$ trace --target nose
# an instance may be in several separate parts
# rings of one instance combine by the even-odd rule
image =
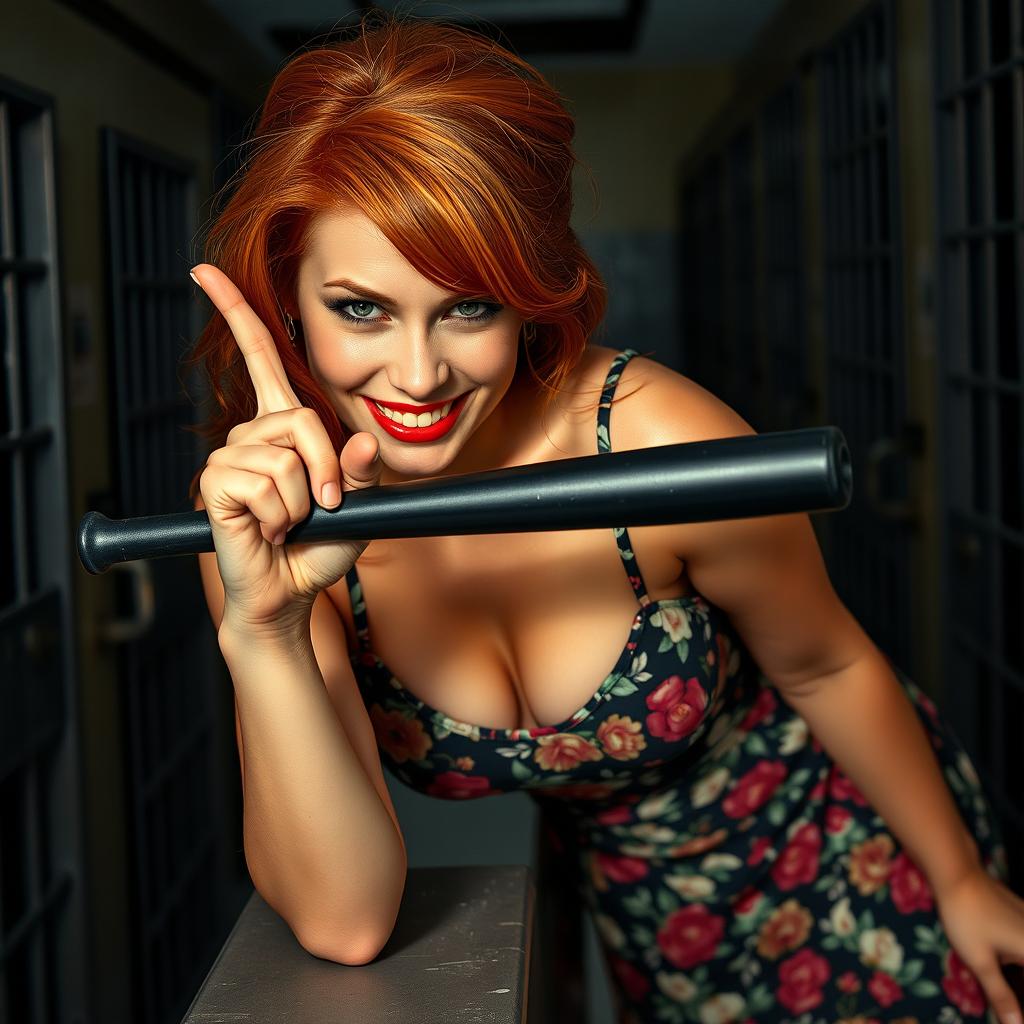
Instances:
[[[432,337],[429,327],[417,324],[404,330],[394,356],[388,367],[388,374],[391,385],[417,402],[426,402],[437,398],[451,373],[440,339]]]

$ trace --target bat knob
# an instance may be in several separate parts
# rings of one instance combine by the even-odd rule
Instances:
[[[77,539],[78,554],[83,565],[89,573],[96,575],[105,572],[114,560],[108,557],[110,534],[109,525],[112,521],[99,511],[89,511],[80,520]]]

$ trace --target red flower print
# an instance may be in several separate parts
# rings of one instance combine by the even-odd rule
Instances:
[[[736,915],[745,915],[751,913],[761,901],[763,894],[758,890],[752,886],[748,886],[738,894],[733,904],[733,910]]]
[[[468,776],[452,771],[448,771],[439,774],[426,790],[428,794],[447,799],[468,799],[497,794],[502,791],[491,788],[489,779],[481,776]]]
[[[775,790],[786,776],[787,770],[783,763],[760,760],[754,767],[738,779],[735,787],[722,802],[723,811],[730,817],[739,818],[751,813],[769,800]]]
[[[889,975],[879,971],[875,971],[867,985],[868,990],[881,1006],[887,1008],[903,997],[903,991],[896,981]]]
[[[643,859],[626,856],[619,856],[597,853],[596,858],[605,876],[615,883],[629,883],[637,881],[645,877],[649,872],[649,866]]]
[[[724,931],[724,919],[709,912],[706,906],[699,904],[691,904],[671,913],[657,933],[657,943],[665,958],[677,968],[686,969],[712,959]]]
[[[822,842],[821,832],[817,825],[812,823],[805,823],[796,830],[776,859],[771,869],[771,876],[781,890],[793,889],[801,884],[808,884],[814,881],[818,874],[820,853]]]
[[[781,984],[776,993],[777,1000],[792,1013],[800,1014],[812,1009],[820,1004],[823,998],[822,987],[830,976],[830,970],[827,960],[805,948],[780,964],[779,973]]]
[[[707,704],[707,695],[696,677],[692,677],[684,682],[678,674],[665,679],[647,698],[646,703],[653,713],[647,716],[646,725],[649,733],[668,742],[678,741],[693,732],[702,721]]]
[[[762,687],[749,711],[738,727],[741,731],[749,731],[773,713],[777,706],[777,700],[772,690],[767,687]]]
[[[975,976],[952,947],[945,960],[942,987],[947,996],[964,1015],[981,1015],[985,1008],[986,1002],[983,992]]]
[[[615,977],[630,999],[639,1001],[647,992],[651,984],[646,976],[632,964],[617,954],[608,951],[607,955],[610,967]]]
[[[410,719],[395,711],[385,712],[381,706],[375,704],[370,707],[369,717],[379,745],[396,763],[402,763],[408,760],[421,761],[433,745],[433,741],[425,732],[420,722],[416,719]]]
[[[747,859],[748,866],[752,866],[760,863],[764,858],[766,853],[772,849],[772,842],[770,837],[764,836],[758,836],[754,841]]]
[[[822,779],[817,782],[808,795],[808,801],[812,803],[818,802],[824,797],[826,790],[826,783],[824,779]]]
[[[847,809],[839,805],[831,804],[826,808],[825,819],[825,829],[828,834],[833,835],[839,835],[846,831],[846,829],[852,820],[852,813]]]
[[[643,736],[641,723],[619,714],[613,714],[600,724],[596,732],[596,737],[606,753],[613,759],[624,761],[636,759],[641,751],[648,746]]]
[[[603,799],[615,791],[612,786],[604,783],[579,783],[566,785],[544,786],[544,793],[562,800],[568,799],[595,800]]]
[[[930,911],[933,906],[933,894],[929,883],[916,864],[905,852],[901,852],[892,862],[889,876],[890,892],[894,904],[901,913],[905,914],[917,911]]]
[[[829,779],[829,795],[834,800],[846,800],[864,808],[869,803],[856,786],[836,765]]]
[[[862,895],[869,895],[879,890],[888,879],[892,864],[891,858],[894,847],[893,839],[886,833],[882,833],[853,847],[850,853],[848,872],[850,883],[855,886]]]
[[[836,983],[837,987],[843,992],[852,993],[859,991],[862,986],[856,974],[852,971],[848,971],[837,978]]]
[[[600,812],[595,817],[598,823],[604,825],[616,825],[628,823],[632,817],[632,813],[627,805],[620,805]]]
[[[563,733],[558,733],[548,736],[538,737],[538,748],[535,753],[534,757],[539,766],[546,770],[558,772],[567,772],[582,762],[602,760],[603,756],[602,752],[590,742],[576,735]]]

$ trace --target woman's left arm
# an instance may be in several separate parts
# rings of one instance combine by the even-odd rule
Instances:
[[[930,881],[951,943],[975,974],[1004,1024],[1020,1009],[997,964],[1024,961],[1024,902],[983,870],[976,845],[958,813],[924,729],[888,662],[834,592],[807,514],[796,514],[681,525],[664,534],[697,590],[727,613],[751,654],[784,701],[805,719],[812,733],[867,798]],[[641,384],[633,410],[620,417],[633,447],[753,434],[753,430],[737,414],[693,382],[643,359],[634,371],[633,382]]]

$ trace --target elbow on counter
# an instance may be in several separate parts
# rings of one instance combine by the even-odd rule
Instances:
[[[312,956],[350,966],[359,966],[369,963],[379,955],[390,938],[395,926],[404,889],[406,875],[404,871],[401,881],[387,899],[387,906],[381,906],[386,916],[369,928],[353,928],[340,919],[289,921],[289,925],[300,945]]]
[[[360,966],[372,962],[380,953],[390,937],[390,933],[369,937],[361,941],[343,938],[338,928],[332,932],[313,928],[293,929],[300,945],[309,953],[318,958],[349,966]]]

